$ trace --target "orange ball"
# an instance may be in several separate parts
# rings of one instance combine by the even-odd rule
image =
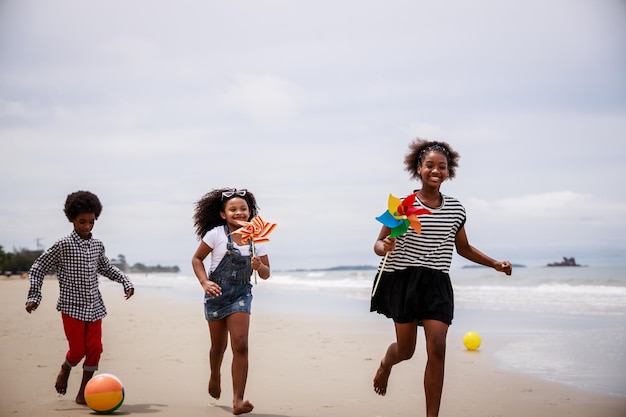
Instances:
[[[120,380],[113,374],[100,374],[94,377],[86,384],[85,391],[85,401],[90,408],[97,413],[102,414],[106,414],[111,413],[118,409],[122,404],[125,396],[123,386]]]

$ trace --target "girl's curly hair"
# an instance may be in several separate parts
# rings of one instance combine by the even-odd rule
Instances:
[[[259,210],[254,195],[249,191],[243,189],[237,190],[233,188],[222,188],[215,189],[206,194],[196,203],[193,217],[197,238],[202,239],[207,232],[213,228],[221,225],[225,225],[226,221],[221,217],[220,212],[224,211],[224,208],[227,201],[233,198],[241,198],[246,201],[250,212],[250,216],[248,221],[257,216]],[[245,191],[245,195],[242,196],[235,193],[228,197],[222,195],[231,191]]]
[[[448,178],[453,179],[455,176],[456,170],[460,156],[460,154],[452,149],[448,143],[440,141],[430,141],[417,138],[409,145],[409,151],[404,158],[405,168],[410,174],[411,178],[418,180],[422,180],[417,172],[417,167],[421,165],[422,159],[425,154],[429,152],[439,152],[446,156],[448,164]]]
[[[85,213],[94,213],[97,220],[100,215],[102,210],[102,206],[98,197],[94,194],[88,191],[77,191],[68,195],[64,206],[64,212],[67,218],[70,222],[74,221],[78,215]]]

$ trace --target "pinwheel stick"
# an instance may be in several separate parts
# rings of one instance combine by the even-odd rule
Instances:
[[[386,252],[381,266],[380,269],[379,273],[376,278],[374,287],[372,293],[372,298],[374,297],[378,287],[380,280],[381,275],[384,269],[385,265],[389,252]]]
[[[253,240],[251,245],[252,251],[252,257],[255,257],[255,247],[254,242]],[[254,270],[254,278],[255,286],[257,283],[257,272],[258,271]]]

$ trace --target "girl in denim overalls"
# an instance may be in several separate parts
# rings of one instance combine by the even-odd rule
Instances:
[[[209,394],[217,400],[221,394],[221,365],[230,335],[233,358],[232,370],[233,388],[233,414],[241,414],[251,412],[254,406],[244,398],[248,369],[248,335],[252,296],[250,278],[254,269],[260,278],[267,279],[271,275],[266,245],[262,243],[255,244],[255,257],[251,256],[251,242],[243,246],[240,235],[231,233],[241,227],[238,221],[249,221],[257,215],[258,209],[254,195],[247,190],[226,188],[212,190],[197,202],[194,215],[196,232],[201,241],[192,259],[193,270],[204,291],[205,318],[208,322],[211,340],[210,355],[210,377],[208,387]],[[205,268],[204,261],[210,255],[209,274]]]

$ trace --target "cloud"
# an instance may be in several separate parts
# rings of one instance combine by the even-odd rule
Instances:
[[[551,253],[563,257],[569,250],[584,256],[597,256],[603,249],[608,257],[617,252],[626,253],[623,243],[623,236],[626,231],[622,218],[626,210],[626,203],[622,200],[614,200],[603,199],[596,196],[568,191],[550,192],[524,195],[491,201],[477,198],[466,199],[465,206],[468,213],[468,227],[476,243],[492,252],[524,253],[531,256],[549,258]]]
[[[256,193],[264,218],[280,225],[272,237],[272,264],[279,268],[332,266],[341,263],[377,263],[371,247],[380,225],[373,219],[384,209],[388,193],[399,195],[419,187],[404,170],[403,159],[409,142],[417,136],[445,140],[462,154],[456,179],[443,184],[442,193],[458,197],[468,210],[468,233],[473,242],[488,253],[504,251],[530,257],[569,245],[602,254],[598,247],[624,251],[622,220],[626,191],[618,182],[626,176],[626,78],[626,15],[622,2],[558,1],[446,3],[401,0],[383,4],[374,0],[337,2],[309,1],[208,2],[185,0],[175,3],[149,1],[89,3],[73,0],[0,2],[0,141],[3,160],[0,166],[0,228],[3,247],[32,245],[34,237],[46,236],[45,245],[68,231],[60,209],[65,196],[76,189],[92,189],[100,195],[106,208],[97,228],[112,254],[124,253],[130,261],[149,263],[171,256],[186,266],[196,243],[190,220],[193,202],[210,189],[223,186],[247,187]]]
[[[265,124],[275,124],[287,122],[297,116],[299,108],[299,101],[297,97],[297,87],[292,83],[278,77],[266,75],[244,75],[238,76],[226,89],[222,97],[223,102],[228,106],[243,113],[258,123]]]
[[[522,222],[534,222],[539,220],[556,221],[572,221],[587,218],[603,204],[596,202],[592,195],[586,195],[568,191],[556,191],[543,193],[523,195],[494,201],[488,201],[483,199],[471,198],[466,200],[466,205],[472,208],[482,216],[493,221]]]
[[[12,101],[4,100],[0,99],[0,119],[11,119],[15,118],[24,119],[28,117],[29,113],[27,107],[22,102],[18,101]]]

